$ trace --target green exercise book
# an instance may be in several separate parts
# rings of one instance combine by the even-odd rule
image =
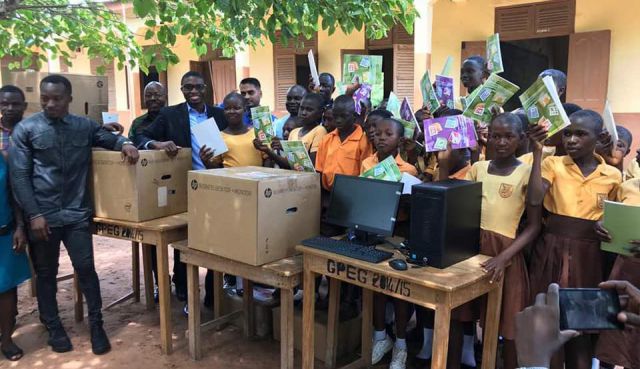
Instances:
[[[365,83],[372,86],[371,99],[372,106],[378,106],[383,99],[384,91],[384,76],[382,72],[382,67],[383,57],[379,55],[363,55],[345,54],[343,58],[343,75],[342,80],[344,85],[355,83],[356,77],[361,84]]]
[[[499,76],[493,72],[484,84],[476,88],[470,96],[466,98],[466,106],[463,112],[464,115],[470,118],[481,122],[490,123],[492,116],[492,109],[501,107],[519,90],[518,86]]]
[[[402,179],[402,175],[398,166],[393,156],[390,156],[385,159],[377,164],[377,165],[361,174],[360,177],[370,178],[397,182]]]
[[[386,110],[390,112],[393,116],[393,117],[397,119],[401,117],[400,116],[401,102],[396,94],[392,91],[391,91],[387,100]]]
[[[488,37],[486,43],[487,68],[489,69],[491,73],[503,73],[504,69],[501,52],[499,34],[497,33]]]
[[[638,221],[640,218],[640,206],[636,206],[605,200],[603,224],[608,231],[612,238],[612,243],[601,242],[601,247],[602,250],[632,257],[632,253],[628,250],[631,245],[628,243],[633,240],[640,240],[640,229]]]
[[[524,92],[520,96],[521,103],[530,123],[534,125],[542,125],[548,128],[548,137],[552,136],[571,124],[558,95],[556,87],[551,76],[547,76],[538,80]]]
[[[261,106],[257,107],[251,108],[251,116],[256,138],[257,138],[263,143],[270,145],[273,137],[275,136],[275,128],[273,124],[272,116],[270,110],[268,106]]]
[[[312,161],[302,141],[280,141],[288,162],[292,169],[297,171],[312,172],[316,172]]]
[[[420,82],[421,92],[422,92],[423,104],[424,105],[428,106],[430,111],[433,112],[440,107],[440,104],[437,97],[432,83],[429,75],[429,71],[426,71],[423,76]]]

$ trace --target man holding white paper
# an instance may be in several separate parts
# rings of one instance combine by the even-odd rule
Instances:
[[[219,130],[226,129],[227,123],[222,109],[206,104],[204,100],[204,92],[206,88],[203,76],[199,72],[189,71],[181,78],[181,90],[186,101],[177,105],[162,108],[157,117],[150,126],[144,129],[142,133],[136,137],[136,142],[140,148],[160,150],[165,150],[169,156],[175,156],[181,147],[192,148],[192,169],[197,170],[206,169],[199,155],[200,145],[195,131],[197,126],[204,124],[212,117]],[[178,250],[174,250],[174,256],[173,281],[175,285],[177,298],[181,301],[187,301],[186,265],[180,261],[180,254]],[[213,306],[212,281],[212,274],[210,270],[207,275],[205,286],[206,293],[205,298],[205,306]]]

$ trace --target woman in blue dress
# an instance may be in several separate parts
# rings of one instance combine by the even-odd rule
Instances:
[[[15,327],[17,312],[17,286],[31,277],[31,273],[27,257],[25,252],[27,241],[24,228],[24,223],[18,210],[14,216],[14,201],[10,191],[6,158],[4,154],[0,156],[0,331],[1,335],[0,342],[0,350],[6,358],[12,361],[16,361],[23,357],[23,351],[13,342],[12,337]]]

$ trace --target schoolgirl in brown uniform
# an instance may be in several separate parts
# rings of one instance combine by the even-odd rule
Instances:
[[[542,163],[541,178],[537,176],[531,183],[530,191],[536,194],[533,199],[535,203],[542,202],[547,213],[543,233],[534,248],[530,268],[530,276],[532,295],[546,291],[550,283],[557,283],[562,287],[597,287],[603,279],[600,243],[594,228],[595,224],[603,215],[604,200],[615,200],[621,180],[621,174],[617,169],[606,164],[601,156],[595,154],[596,144],[603,132],[603,120],[599,114],[590,110],[582,110],[570,115],[571,125],[564,129],[562,133],[563,144],[567,155],[548,157]],[[564,351],[567,369],[587,369],[591,367],[591,360],[593,352],[589,335],[582,335],[566,343]],[[556,357],[552,364],[553,368],[561,366],[560,358]]]
[[[605,331],[600,334],[596,350],[596,357],[600,360],[603,367],[611,367],[615,365],[633,369],[640,368],[640,328],[628,326],[622,331]],[[617,256],[609,280],[626,280],[636,286],[640,286],[640,240],[632,241],[628,248],[635,256]],[[616,201],[635,206],[640,206],[640,177],[634,177],[631,173],[619,188]],[[627,149],[624,155],[628,154],[632,139],[629,131],[619,132],[621,144]],[[599,221],[596,230],[602,241],[611,241],[611,236]],[[628,168],[637,168],[640,161],[640,149],[636,158]],[[629,174],[633,170],[628,170]]]

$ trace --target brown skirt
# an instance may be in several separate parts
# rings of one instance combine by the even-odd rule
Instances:
[[[506,339],[512,340],[515,339],[515,315],[528,306],[529,286],[529,280],[526,265],[523,254],[520,253],[512,258],[510,265],[506,268],[504,273],[503,292],[500,323],[499,334]],[[511,246],[514,240],[508,237],[489,231],[481,230],[480,235],[480,250],[481,254],[491,256],[496,256]],[[472,302],[459,307],[456,316],[462,321],[472,321],[480,315],[482,323],[486,314],[486,297],[482,297]]]
[[[640,327],[627,327],[623,330],[619,331],[603,331],[600,335],[596,349],[596,357],[605,363],[622,366],[626,368],[640,369]],[[614,280],[626,280],[636,286],[640,286],[640,259],[622,256],[618,256],[609,279]]]
[[[530,267],[531,301],[535,299],[535,294],[546,292],[550,283],[557,283],[564,288],[595,288],[603,280],[602,267],[602,254],[600,248],[600,243],[594,231],[594,221],[563,216],[554,214],[550,214],[542,234],[534,248]]]

